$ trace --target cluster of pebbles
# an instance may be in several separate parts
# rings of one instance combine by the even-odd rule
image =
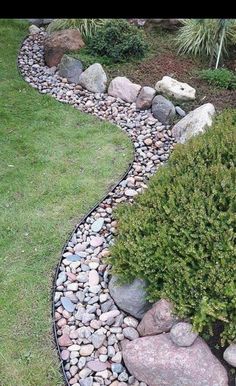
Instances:
[[[94,94],[77,85],[67,83],[66,79],[59,77],[55,68],[48,68],[45,64],[43,54],[43,43],[46,35],[44,31],[28,37],[24,42],[19,53],[18,63],[20,71],[27,82],[42,93],[51,95],[61,102],[68,103],[82,111],[90,113],[120,126],[130,136],[135,148],[134,160],[126,177],[119,183],[84,221],[79,224],[64,250],[56,283],[54,302],[55,324],[62,363],[69,385],[79,386],[97,386],[101,385],[122,386],[128,385],[145,386],[145,383],[137,381],[127,370],[122,359],[121,341],[125,339],[135,340],[139,335],[136,329],[139,321],[119,310],[110,295],[108,287],[110,276],[110,266],[106,264],[106,258],[109,254],[109,247],[114,241],[117,230],[117,223],[113,217],[113,209],[121,202],[126,201],[133,202],[135,196],[147,189],[147,179],[155,173],[158,167],[167,160],[175,142],[171,135],[171,131],[168,126],[164,126],[154,118],[149,110],[137,111],[135,104],[127,103],[118,98],[111,97],[106,94]]]

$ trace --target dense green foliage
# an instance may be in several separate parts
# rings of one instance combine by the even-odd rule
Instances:
[[[219,69],[212,70],[212,69],[205,70],[201,70],[199,73],[200,78],[201,78],[208,81],[208,83],[217,86],[221,88],[232,89],[236,89],[236,75],[234,72],[224,68]]]
[[[196,330],[200,332],[204,330],[210,332],[215,320],[224,321],[222,340],[230,341],[236,338],[236,290],[235,221],[235,171],[236,149],[236,110],[224,112],[216,121],[213,128],[203,135],[194,138],[184,145],[177,145],[166,167],[161,167],[150,183],[149,188],[143,195],[139,196],[133,205],[123,205],[117,212],[119,231],[116,243],[113,247],[110,261],[113,266],[113,272],[120,276],[121,281],[130,281],[138,277],[146,280],[149,299],[155,301],[161,298],[168,298],[175,304],[176,312],[182,317],[190,317]]]
[[[93,54],[104,55],[110,58],[115,62],[120,62],[134,58],[142,58],[147,50],[148,46],[144,39],[143,31],[132,25],[128,22],[122,19],[116,20],[109,20],[100,28],[96,32],[93,37],[88,40],[88,50]]]
[[[183,19],[182,22],[184,26],[180,27],[177,33],[176,41],[179,48],[179,52],[185,53],[187,54],[198,55],[207,57],[211,57],[211,61],[219,52],[219,48],[223,53],[227,53],[230,44],[233,44],[236,37],[236,19]],[[220,47],[221,43],[222,38],[222,48]]]
[[[47,28],[47,32],[50,34],[56,31],[67,29],[78,29],[80,32],[85,41],[86,41],[87,38],[92,37],[99,27],[100,27],[105,23],[105,19],[95,19],[91,18],[89,19],[55,19],[49,24]]]

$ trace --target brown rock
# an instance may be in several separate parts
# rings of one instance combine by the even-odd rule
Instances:
[[[199,336],[195,341],[191,347],[179,347],[172,342],[168,333],[159,335],[140,338],[132,341],[126,341],[122,344],[123,358],[128,371],[140,381],[144,382],[150,386],[218,386],[228,386],[228,382],[226,370],[212,353],[206,343]]]
[[[146,312],[137,329],[140,335],[143,336],[159,334],[163,332],[168,332],[176,321],[177,319],[173,314],[173,305],[165,299],[161,299],[153,305],[153,306],[150,310]]]
[[[146,86],[142,88],[136,100],[136,105],[137,109],[143,110],[148,109],[151,107],[152,101],[156,93],[156,91],[155,89],[151,87]]]
[[[50,67],[57,66],[60,62],[62,57],[66,52],[71,51],[77,51],[85,45],[79,31],[75,29],[66,29],[66,30],[55,32],[46,39],[44,45],[44,51],[45,49],[44,55],[46,64]]]

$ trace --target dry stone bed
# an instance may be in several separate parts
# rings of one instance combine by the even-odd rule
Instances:
[[[191,332],[191,325],[185,323],[171,330],[172,326],[178,322],[171,312],[171,306],[164,300],[160,300],[147,312],[150,307],[142,298],[143,284],[139,281],[128,288],[130,294],[139,294],[141,298],[137,299],[133,295],[124,305],[126,289],[117,293],[110,276],[110,266],[106,264],[105,259],[109,254],[109,247],[114,241],[117,230],[117,224],[113,217],[113,210],[120,202],[127,201],[132,203],[136,195],[143,192],[147,187],[147,182],[161,164],[166,162],[175,143],[170,126],[164,125],[152,116],[151,109],[137,111],[135,102],[128,102],[104,93],[93,93],[59,76],[56,67],[45,67],[43,45],[46,35],[44,31],[40,30],[30,35],[23,43],[18,60],[19,69],[27,82],[42,93],[51,95],[59,101],[70,104],[82,111],[90,113],[120,126],[130,137],[134,145],[134,160],[127,175],[87,217],[79,224],[64,250],[55,289],[54,304],[56,330],[62,363],[69,385],[82,386],[97,386],[101,385],[122,386],[128,385],[139,386],[146,386],[147,384],[136,379],[131,373],[136,374],[138,379],[145,379],[142,374],[142,365],[150,367],[153,356],[144,351],[149,347],[149,332],[154,330],[155,333],[166,332],[167,333],[155,336],[156,341],[163,341],[163,347],[167,347],[176,356],[176,347],[188,357],[188,350],[198,359],[199,350],[207,344]],[[210,352],[205,349],[209,362],[213,360],[215,375],[220,381],[219,385],[226,386],[224,374]],[[134,361],[129,356],[126,362],[133,371],[129,372],[123,361],[123,354],[127,356],[127,346],[132,354]],[[135,352],[139,353],[140,366],[136,367]],[[138,342],[142,342],[144,353],[143,358]],[[131,308],[136,303],[137,315]],[[146,89],[143,93],[152,94],[152,90]],[[195,384],[200,386],[203,378],[199,382]],[[215,385],[213,382],[205,385]],[[151,351],[153,344],[150,340]],[[160,358],[164,354],[160,351]],[[138,324],[143,316],[142,323]],[[177,342],[174,346],[173,339]],[[151,380],[154,374],[150,374]]]

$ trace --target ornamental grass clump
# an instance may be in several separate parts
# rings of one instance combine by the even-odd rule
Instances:
[[[117,240],[111,251],[110,261],[114,273],[118,275],[123,282],[129,282],[138,277],[146,281],[149,300],[153,302],[165,297],[173,302],[178,315],[190,318],[197,332],[211,332],[215,321],[222,321],[224,329],[221,336],[221,343],[233,341],[236,337],[236,270],[235,235],[235,188],[236,132],[236,110],[227,111],[218,118],[213,127],[204,134],[194,138],[184,145],[177,145],[166,166],[162,166],[151,180],[147,191],[138,197],[133,205],[122,205],[117,212],[119,230]]]

